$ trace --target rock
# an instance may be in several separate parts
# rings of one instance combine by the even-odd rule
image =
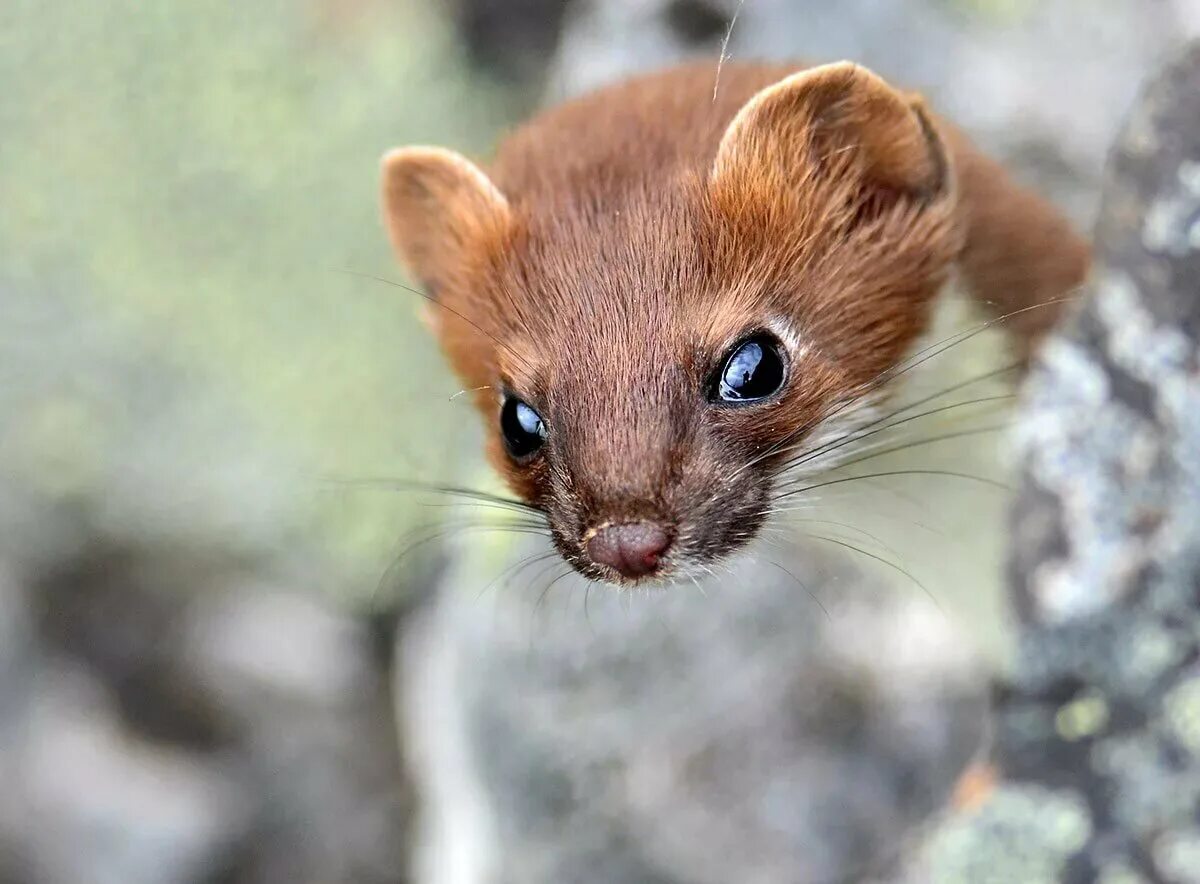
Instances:
[[[79,307],[83,301],[0,282],[0,311],[12,331],[0,340],[0,665],[0,880],[62,884],[161,884],[352,881],[373,884],[402,881],[409,810],[389,696],[390,630],[365,615],[337,609],[328,587],[354,582],[303,529],[302,484],[286,452],[270,451],[220,394],[133,337]]]
[[[537,600],[553,573],[498,587],[487,601],[478,593],[503,568],[476,555],[474,569],[458,570],[434,607],[410,624],[404,641],[402,706],[418,791],[427,798],[415,877],[422,884],[517,881],[631,884],[769,882],[834,880],[884,867],[944,798],[983,738],[984,683],[960,631],[920,594],[888,593],[875,581],[838,565],[839,585],[819,603],[804,588],[818,586],[829,561],[816,550],[801,546],[771,565],[766,558],[746,562],[734,575],[698,587],[628,597],[566,577]]]
[[[36,880],[106,884],[169,884],[204,881],[222,866],[220,858],[235,849],[249,825],[255,798],[239,784],[233,768],[223,760],[148,742],[126,732],[104,686],[81,668],[59,664],[46,667],[39,673],[37,698],[24,723],[24,735],[13,756],[14,776],[6,779],[5,832],[18,846]]]
[[[257,563],[230,571],[177,547],[131,546],[102,541],[93,530],[91,542],[75,556],[63,556],[52,569],[31,573],[15,567],[0,573],[0,819],[0,876],[72,884],[200,884],[204,882],[403,882],[409,800],[385,683],[390,662],[372,622],[335,611],[316,592],[299,593],[298,580]]]
[[[453,0],[446,4],[473,62],[494,76],[511,81],[528,81],[541,76],[558,42],[565,17],[575,4],[577,0]]]
[[[933,841],[931,864],[916,881],[1196,881],[1200,838],[1200,606],[1200,229],[1200,42],[1190,47],[1147,86],[1114,150],[1097,229],[1097,267],[1090,293],[1064,327],[1048,342],[1027,385],[1019,429],[1023,481],[1012,519],[1011,575],[1022,618],[1021,651],[998,712],[996,759],[1005,779],[991,799],[973,816],[949,822]]]

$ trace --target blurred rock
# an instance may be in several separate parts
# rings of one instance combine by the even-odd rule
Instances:
[[[564,20],[579,0],[451,0],[447,4],[459,33],[474,63],[492,76],[511,81],[533,81],[542,76],[557,46]]]
[[[403,647],[407,689],[401,694],[418,790],[426,799],[416,881],[423,882],[562,882],[621,884],[836,881],[884,869],[945,796],[984,736],[983,679],[959,630],[923,596],[894,593],[803,547],[775,566],[764,560],[701,587],[627,596],[564,578],[538,601],[547,578],[500,586],[490,601],[478,599],[490,568],[481,561],[457,574],[435,607],[411,623]],[[822,603],[804,589],[821,585],[831,566],[840,578]]]
[[[284,701],[299,705],[336,707],[341,701],[357,697],[368,685],[363,681],[371,670],[370,643],[363,625],[336,614],[312,598],[252,584],[241,585],[217,597],[202,597],[194,602],[185,640],[189,670],[223,696],[226,704],[240,704],[242,714],[253,714],[254,705],[269,692]]]
[[[397,882],[405,880],[409,794],[401,771],[388,687],[389,655],[380,655],[376,624],[333,611],[295,578],[259,564],[231,570],[227,561],[191,558],[177,547],[125,546],[94,540],[84,551],[39,574],[13,571],[0,582],[0,773],[7,787],[0,794],[0,853],[21,870],[16,879],[71,884],[169,884],[189,882]]]
[[[157,884],[206,880],[241,840],[251,821],[253,797],[238,782],[233,772],[223,760],[145,741],[126,730],[101,681],[91,678],[84,667],[51,664],[37,673],[38,696],[23,724],[23,739],[13,758],[17,774],[6,782],[8,793],[5,807],[9,830],[37,880],[105,884]]]
[[[1200,626],[1200,138],[1200,43],[1195,43],[1147,86],[1115,147],[1097,229],[1097,267],[1088,297],[1044,349],[1028,382],[1019,425],[1024,480],[1013,514],[1012,576],[1022,616],[1021,654],[999,710],[996,756],[1005,781],[977,814],[953,821],[932,842],[929,866],[913,879],[954,882],[1055,880],[1071,884],[1096,881],[1193,882],[1200,879]]]
[[[327,477],[405,470],[456,456],[435,431],[453,388],[397,289],[338,271],[394,272],[374,202],[378,156],[393,144],[419,140],[469,145],[498,126],[507,93],[467,74],[437,7],[379,0],[317,0],[295,4],[177,3],[149,17],[132,0],[96,5],[68,2],[5,7],[0,52],[3,216],[0,224],[0,784],[0,880],[20,883],[402,881],[408,794],[399,768],[389,691],[390,627],[352,607],[374,588],[396,534],[423,522],[425,513],[401,495],[332,493]],[[419,591],[426,574],[395,569],[396,595]],[[423,437],[393,418],[411,406],[422,411]]]

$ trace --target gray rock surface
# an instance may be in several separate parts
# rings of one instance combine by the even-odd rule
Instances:
[[[179,549],[115,549],[98,544],[40,574],[0,560],[0,725],[0,881],[76,884],[191,884],[195,882],[403,882],[408,805],[385,685],[389,659],[370,623],[357,621],[295,590],[291,579],[258,567],[231,573],[214,560],[196,571],[180,566]]]
[[[960,771],[981,745],[986,718],[984,677],[958,629],[923,596],[883,591],[879,582],[837,565],[839,585],[820,603],[804,590],[821,582],[832,562],[821,551],[801,545],[775,560],[745,561],[734,575],[667,592],[626,596],[567,577],[538,599],[550,578],[516,582],[479,597],[499,567],[485,561],[454,572],[437,605],[409,624],[405,638],[403,708],[417,789],[426,801],[415,879],[421,882],[577,882],[581,884],[706,884],[838,881],[885,869],[944,801]]]
[[[1023,619],[1019,663],[998,710],[996,760],[1005,780],[977,816],[953,822],[935,842],[935,881],[1200,881],[1200,638],[1200,209],[1200,44],[1194,44],[1147,87],[1114,150],[1097,230],[1098,263],[1092,290],[1080,308],[1048,343],[1028,383],[1019,429],[1024,481],[1013,515],[1012,581]]]
[[[222,467],[210,468],[197,449],[215,437],[198,396],[162,366],[130,363],[96,331],[62,322],[57,334],[74,334],[74,358],[0,390],[0,399],[24,396],[44,402],[46,441],[13,439],[40,432],[35,419],[14,428],[0,477],[0,739],[0,880],[60,884],[177,884],[218,880],[243,882],[356,880],[401,881],[407,803],[385,692],[388,662],[370,623],[332,609],[316,584],[319,567],[301,574],[302,555],[283,556],[285,524],[272,504],[273,471],[254,464],[250,446],[226,451]],[[130,434],[90,453],[112,463],[78,463],[58,457],[60,432]],[[113,423],[97,425],[79,399],[129,396],[120,409],[141,432]],[[9,355],[24,342],[53,340],[55,324],[47,315],[46,326],[9,339],[2,349]],[[192,483],[172,480],[171,471],[195,456]],[[11,291],[5,295],[10,317],[23,304]],[[232,504],[238,495],[257,497],[256,507]],[[103,476],[99,496],[79,490]],[[47,296],[38,312],[49,313],[56,302]]]

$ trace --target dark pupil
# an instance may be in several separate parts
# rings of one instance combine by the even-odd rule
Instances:
[[[508,397],[503,404],[500,418],[502,434],[506,445],[511,455],[518,458],[527,456],[539,449],[544,440],[546,433],[541,417],[529,405],[514,397]]]
[[[783,380],[783,364],[778,352],[771,342],[764,339],[755,339],[742,344],[728,360],[722,374],[719,392],[722,399],[736,401],[754,400],[769,396],[778,390]]]

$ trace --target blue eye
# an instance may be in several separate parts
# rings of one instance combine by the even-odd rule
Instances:
[[[514,459],[520,460],[530,457],[540,449],[547,435],[546,428],[539,414],[525,402],[511,395],[506,397],[502,405],[500,417],[501,433],[507,450]]]
[[[784,384],[786,372],[782,349],[776,339],[766,334],[758,334],[734,346],[726,358],[710,398],[715,401],[736,402],[750,402],[764,399],[778,392]]]

